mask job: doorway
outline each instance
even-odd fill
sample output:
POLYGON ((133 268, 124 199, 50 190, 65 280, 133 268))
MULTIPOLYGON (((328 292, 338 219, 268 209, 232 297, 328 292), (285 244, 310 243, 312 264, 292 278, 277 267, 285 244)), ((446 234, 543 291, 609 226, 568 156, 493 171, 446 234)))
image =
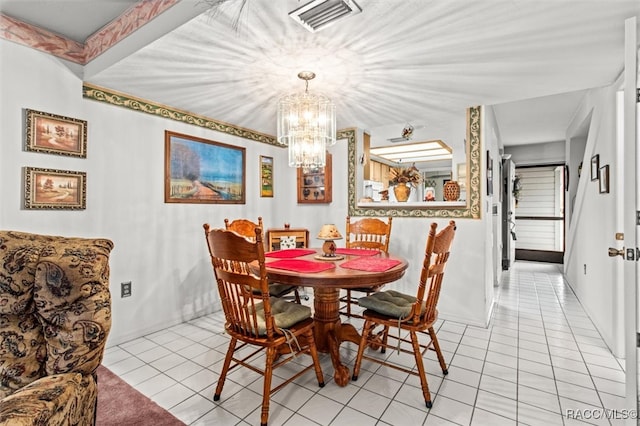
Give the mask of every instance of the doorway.
POLYGON ((563 263, 565 243, 565 167, 563 163, 559 164, 531 165, 516 167, 515 172, 520 189, 516 198, 515 213, 515 260, 523 260, 556 263, 563 263))

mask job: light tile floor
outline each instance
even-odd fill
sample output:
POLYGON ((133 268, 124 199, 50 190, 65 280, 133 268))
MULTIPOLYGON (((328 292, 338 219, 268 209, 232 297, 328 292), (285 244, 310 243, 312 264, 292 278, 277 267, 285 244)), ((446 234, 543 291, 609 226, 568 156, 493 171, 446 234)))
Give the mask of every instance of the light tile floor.
MULTIPOLYGON (((449 321, 439 321, 436 328, 439 340, 449 365, 449 374, 444 378, 433 352, 425 354, 428 378, 433 400, 433 409, 426 409, 416 377, 382 366, 364 363, 359 380, 339 388, 332 380, 333 371, 328 353, 320 356, 327 386, 319 388, 311 371, 272 396, 269 425, 537 425, 622 424, 622 420, 607 419, 603 409, 614 410, 623 408, 625 387, 624 363, 612 355, 564 279, 559 265, 518 262, 504 276, 502 284, 496 291, 496 303, 491 324, 487 329, 449 321)), ((236 369, 229 375, 219 402, 213 402, 212 398, 229 338, 223 332, 223 314, 215 313, 106 349, 104 365, 188 425, 259 425, 262 381, 261 376, 244 368, 236 369)), ((357 348, 350 342, 341 346, 341 356, 352 368, 357 348)), ((389 357, 399 357, 395 352, 387 351, 389 357)))

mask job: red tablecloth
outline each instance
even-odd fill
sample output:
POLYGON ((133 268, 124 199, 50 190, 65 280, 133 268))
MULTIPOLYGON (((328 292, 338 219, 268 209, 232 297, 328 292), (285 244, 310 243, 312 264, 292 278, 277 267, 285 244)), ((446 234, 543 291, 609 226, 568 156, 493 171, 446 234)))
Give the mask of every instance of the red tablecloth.
POLYGON ((346 255, 367 256, 371 256, 376 255, 380 253, 380 251, 376 249, 369 249, 347 248, 337 248, 336 250, 336 254, 346 255))
POLYGON ((265 257, 280 258, 293 258, 315 253, 315 250, 305 249, 284 249, 282 250, 274 251, 265 253, 265 257))
POLYGON ((267 263, 270 268, 274 268, 288 270, 296 272, 300 272, 309 273, 319 272, 330 269, 335 268, 334 264, 330 262, 319 262, 307 260, 293 259, 286 259, 267 263))
POLYGON ((386 259, 367 257, 361 257, 345 262, 340 265, 343 268, 352 269, 370 272, 382 272, 390 269, 401 263, 401 260, 391 259, 386 259))

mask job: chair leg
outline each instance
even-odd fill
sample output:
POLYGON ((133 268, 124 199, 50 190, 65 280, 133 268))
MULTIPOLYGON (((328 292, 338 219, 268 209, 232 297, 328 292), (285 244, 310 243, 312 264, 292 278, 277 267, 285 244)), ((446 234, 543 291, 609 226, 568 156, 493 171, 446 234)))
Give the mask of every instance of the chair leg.
POLYGON ((272 378, 273 368, 273 364, 276 357, 276 347, 268 347, 266 350, 266 357, 264 374, 263 397, 262 401, 261 418, 261 426, 266 426, 268 421, 271 389, 272 378))
POLYGON ((347 289, 346 302, 347 300, 346 309, 346 314, 349 318, 350 317, 352 316, 351 309, 352 300, 351 297, 351 290, 347 289))
POLYGON ((298 289, 296 288, 294 291, 295 301, 297 304, 301 304, 301 301, 298 289))
POLYGON ((367 338, 371 330, 372 322, 366 319, 363 328, 355 364, 354 366, 352 378, 353 381, 357 381, 365 348, 367 345, 367 338))
POLYGON ((419 343, 417 335, 415 331, 411 331, 410 334, 412 344, 417 367, 421 383, 422 390, 425 403, 427 408, 432 408, 432 403, 424 366, 422 358, 420 343, 419 343))
POLYGON ((443 355, 441 351, 437 337, 433 327, 429 327, 428 331, 431 339, 439 362, 444 375, 448 375, 448 369, 443 355))
POLYGON ((237 342, 237 338, 231 338, 220 375, 216 388, 213 400, 218 401, 223 388, 227 373, 228 373, 230 365, 237 342))
POLYGON ((383 345, 382 345, 381 349, 381 353, 386 353, 386 346, 388 341, 389 327, 390 326, 385 326, 384 329, 382 340, 383 345))
POLYGON ((307 339, 309 346, 309 351, 312 358, 316 375, 318 382, 320 388, 325 386, 323 374, 319 360, 316 346, 313 333, 313 329, 310 329, 304 334, 307 339))

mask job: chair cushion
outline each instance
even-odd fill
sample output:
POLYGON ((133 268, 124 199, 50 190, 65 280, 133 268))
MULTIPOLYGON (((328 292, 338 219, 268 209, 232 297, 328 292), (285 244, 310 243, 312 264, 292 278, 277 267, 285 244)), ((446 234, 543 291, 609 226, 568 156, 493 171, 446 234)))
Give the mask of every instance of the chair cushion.
POLYGON ((270 296, 275 297, 281 297, 295 290, 296 286, 278 283, 270 283, 268 289, 269 287, 269 292, 270 296))
MULTIPOLYGON (((276 328, 287 329, 299 322, 311 317, 311 308, 307 306, 273 297, 270 299, 272 316, 273 315, 276 328)), ((258 335, 266 335, 266 324, 264 316, 264 310, 263 303, 259 303, 254 307, 256 308, 258 327, 258 335)))
MULTIPOLYGON (((295 286, 278 283, 270 283, 268 287, 269 291, 269 295, 272 297, 281 297, 288 294, 294 290, 295 290, 295 286)), ((262 291, 258 288, 253 288, 252 293, 256 295, 260 295, 262 291)))
MULTIPOLYGON (((417 301, 416 297, 408 295, 392 290, 388 290, 386 291, 378 292, 368 296, 364 297, 358 299, 358 304, 363 307, 370 309, 381 314, 396 318, 406 318, 411 312, 412 305, 417 301)), ((424 312, 425 308, 425 304, 423 301, 421 311, 424 312)))

